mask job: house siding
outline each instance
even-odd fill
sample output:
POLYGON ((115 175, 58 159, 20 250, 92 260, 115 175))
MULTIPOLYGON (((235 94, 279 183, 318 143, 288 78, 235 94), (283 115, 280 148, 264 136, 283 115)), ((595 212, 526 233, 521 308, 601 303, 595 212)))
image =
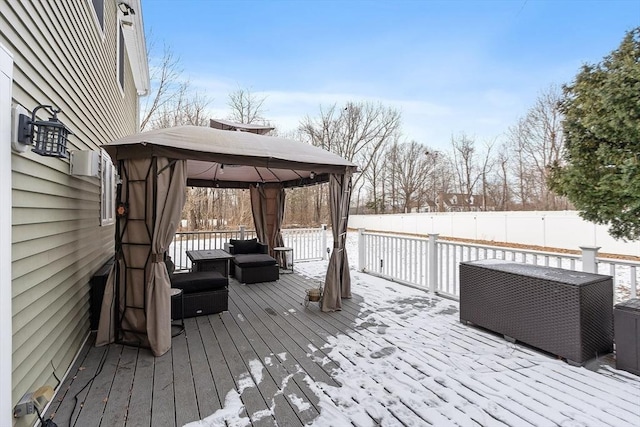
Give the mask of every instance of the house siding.
MULTIPOLYGON (((91 277, 113 254, 114 226, 100 226, 101 183, 98 178, 70 176, 68 159, 42 157, 30 151, 11 154, 12 199, 11 284, 12 312, 12 400, 14 405, 26 393, 45 385, 57 386, 57 379, 63 377, 89 330, 89 282, 91 277)), ((138 131, 138 95, 126 54, 124 91, 118 82, 118 24, 116 2, 105 1, 103 33, 96 21, 91 0, 57 1, 16 1, 0 1, 0 42, 14 56, 12 102, 32 111, 39 104, 54 105, 63 110, 59 117, 72 133, 67 150, 98 150, 101 144, 138 131)))

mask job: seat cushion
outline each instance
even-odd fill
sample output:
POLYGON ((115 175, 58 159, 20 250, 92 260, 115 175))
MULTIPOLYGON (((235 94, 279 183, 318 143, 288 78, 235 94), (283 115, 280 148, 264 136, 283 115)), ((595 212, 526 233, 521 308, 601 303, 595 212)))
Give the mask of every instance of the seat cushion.
POLYGON ((259 249, 257 238, 252 239, 242 240, 230 239, 229 243, 234 246, 234 254, 247 254, 256 253, 260 252, 259 249))
POLYGON ((272 257, 268 255, 264 254, 242 254, 240 255, 236 255, 234 259, 234 263, 238 266, 242 268, 253 267, 270 266, 276 264, 276 260, 272 257))
POLYGON ((170 276, 171 284, 172 287, 182 289, 185 294, 210 291, 220 289, 226 287, 228 284, 228 279, 218 272, 216 271, 202 271, 198 272, 177 273, 170 276))

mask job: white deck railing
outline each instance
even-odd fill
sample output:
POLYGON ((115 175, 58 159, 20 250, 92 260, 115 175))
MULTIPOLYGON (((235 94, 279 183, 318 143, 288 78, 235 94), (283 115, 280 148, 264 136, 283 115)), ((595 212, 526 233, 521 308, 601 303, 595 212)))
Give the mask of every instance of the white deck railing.
POLYGON ((629 261, 597 257, 598 248, 588 247, 581 247, 581 255, 527 250, 516 248, 498 247, 441 240, 435 234, 425 238, 411 237, 380 233, 374 233, 358 230, 358 269, 367 273, 450 297, 455 299, 459 298, 459 263, 469 261, 492 258, 567 269, 611 275, 613 277, 615 302, 637 297, 638 269, 640 262, 629 261))
MULTIPOLYGON (((383 233, 376 233, 358 230, 358 270, 455 299, 459 299, 459 263, 469 261, 492 258, 608 275, 613 277, 615 303, 639 296, 638 285, 640 262, 598 257, 596 247, 582 247, 580 254, 548 252, 447 241, 434 234, 426 238, 412 237, 383 233)), ((237 230, 186 232, 177 233, 169 249, 169 253, 178 270, 191 268, 191 264, 186 255, 187 250, 222 249, 229 238, 246 239, 255 237, 255 231, 241 227, 237 230)), ((326 224, 319 228, 293 229, 282 229, 285 246, 293 248, 294 261, 327 259, 328 238, 326 224)))
MULTIPOLYGON (((176 266, 176 270, 191 269, 191 263, 186 255, 186 251, 197 250, 223 249, 225 243, 232 239, 250 239, 256 237, 256 232, 241 226, 238 230, 177 232, 168 252, 176 266)), ((285 246, 293 248, 294 261, 326 259, 327 237, 327 228, 324 224, 321 228, 289 229, 283 229, 282 233, 285 246)))

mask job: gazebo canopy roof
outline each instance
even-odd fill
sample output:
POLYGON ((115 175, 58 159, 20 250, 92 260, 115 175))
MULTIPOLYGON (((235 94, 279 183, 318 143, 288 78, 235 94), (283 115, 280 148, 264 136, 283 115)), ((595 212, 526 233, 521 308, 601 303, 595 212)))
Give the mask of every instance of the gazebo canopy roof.
POLYGON ((223 130, 236 130, 250 132, 258 134, 264 135, 275 129, 274 127, 261 125, 252 124, 248 124, 238 123, 221 119, 210 119, 210 127, 223 130))
POLYGON ((192 186, 232 188, 247 188, 251 184, 281 183, 286 187, 303 186, 327 181, 330 173, 343 174, 348 171, 355 172, 358 166, 337 155, 323 149, 301 142, 247 132, 223 130, 189 125, 149 131, 128 136, 102 146, 114 160, 155 156, 187 160, 187 184, 192 186))

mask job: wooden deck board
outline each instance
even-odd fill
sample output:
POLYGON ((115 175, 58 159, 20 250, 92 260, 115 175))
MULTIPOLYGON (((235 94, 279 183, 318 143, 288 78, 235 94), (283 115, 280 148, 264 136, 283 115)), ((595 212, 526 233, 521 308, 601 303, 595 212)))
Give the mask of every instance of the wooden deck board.
POLYGON ((222 407, 220 401, 215 385, 212 372, 204 350, 203 339, 196 318, 185 319, 185 323, 187 331, 188 352, 192 371, 200 419, 210 415, 222 407))
POLYGON ((108 347, 105 360, 101 370, 97 376, 93 379, 79 412, 76 424, 89 427, 95 426, 99 426, 102 419, 111 388, 117 371, 117 365, 123 346, 116 344, 108 347))
POLYGON ((270 329, 265 326, 260 319, 248 306, 253 303, 239 299, 231 304, 238 305, 238 309, 242 309, 244 314, 239 323, 240 328, 246 331, 247 336, 254 336, 254 344, 265 365, 267 370, 278 384, 283 387, 283 392, 292 398, 301 399, 305 402, 309 403, 310 407, 301 411, 298 415, 302 421, 312 420, 318 413, 317 405, 318 400, 316 395, 300 377, 300 369, 293 357, 280 358, 287 353, 287 349, 283 346, 270 329))
POLYGON ((151 424, 151 412, 153 400, 153 394, 152 396, 155 365, 155 359, 148 349, 139 349, 135 369, 135 377, 131 391, 131 397, 127 414, 127 424, 135 426, 146 426, 151 424))
POLYGON ((203 343, 203 346, 216 391, 218 399, 217 405, 215 401, 210 402, 211 406, 222 406, 228 393, 235 389, 235 383, 221 350, 220 345, 217 341, 212 326, 212 322, 219 322, 219 315, 203 317, 196 318, 196 320, 203 343))
POLYGON ((257 389, 249 373, 234 339, 230 334, 225 324, 224 318, 231 316, 228 312, 220 314, 220 326, 213 329, 217 339, 220 343, 221 349, 232 376, 236 379, 236 387, 249 417, 254 425, 259 426, 275 426, 276 424, 273 418, 269 416, 261 416, 257 415, 269 410, 269 406, 263 397, 257 389))
POLYGON ((172 339, 172 346, 171 350, 172 360, 175 402, 176 407, 180 408, 180 411, 176 411, 176 425, 181 426, 189 422, 200 420, 200 414, 198 409, 194 379, 194 374, 192 370, 192 363, 190 359, 187 342, 187 335, 182 333, 172 339))
POLYGON ((263 356, 266 356, 267 352, 263 347, 259 355, 255 347, 260 345, 261 339, 255 334, 251 334, 251 340, 239 326, 236 319, 228 313, 224 313, 223 320, 224 321, 230 336, 232 336, 241 357, 249 374, 250 374, 257 389, 261 394, 268 407, 270 414, 273 410, 273 416, 287 425, 293 426, 302 424, 291 405, 282 394, 279 387, 281 380, 277 383, 268 371, 265 373, 265 368, 263 364, 263 356))
POLYGON ((246 341, 245 345, 251 346, 251 350, 255 356, 254 363, 258 361, 260 372, 266 372, 258 386, 267 401, 272 395, 274 400, 277 399, 275 406, 276 413, 274 414, 277 420, 282 420, 288 425, 303 424, 314 419, 318 415, 318 411, 309 404, 309 409, 296 413, 293 402, 287 398, 291 393, 298 398, 304 396, 295 382, 289 382, 290 374, 281 364, 268 363, 275 355, 269 347, 267 342, 268 338, 258 334, 251 324, 245 320, 236 319, 236 333, 241 334, 245 337, 246 341))
MULTIPOLYGON (((151 421, 151 425, 161 425, 169 427, 175 426, 176 410, 175 402, 174 377, 172 362, 172 352, 170 351, 155 359, 155 366, 153 379, 152 396, 151 421)), ((130 409, 135 410, 135 408, 130 409)))
POLYGON ((138 349, 131 347, 123 347, 118 360, 114 380, 109 391, 103 418, 101 424, 112 426, 124 424, 126 417, 130 399, 130 393, 134 379, 136 362, 138 349))
MULTIPOLYGON (((561 424, 585 407, 583 401, 599 399, 610 409, 597 415, 603 425, 623 425, 636 416, 637 398, 616 388, 620 378, 584 370, 567 369, 547 355, 529 347, 510 344, 496 334, 460 324, 457 317, 457 302, 442 303, 434 310, 436 299, 426 294, 389 303, 371 293, 366 301, 359 295, 343 300, 343 310, 324 314, 317 303, 303 304, 306 289, 319 286, 317 281, 294 274, 283 274, 278 282, 244 285, 231 281, 228 312, 185 320, 185 333, 173 338, 171 352, 155 358, 148 349, 113 345, 96 349, 89 339, 47 413, 60 426, 179 426, 210 417, 217 426, 225 416, 229 425, 276 426, 302 426, 310 423, 326 409, 327 401, 344 408, 342 389, 349 386, 354 405, 363 409, 352 421, 356 425, 378 424, 382 418, 386 425, 484 425, 507 426, 561 424), (393 355, 393 365, 387 366, 387 379, 366 372, 367 363, 393 355), (416 328, 410 310, 419 310, 434 322, 431 328, 416 328), (504 388, 516 390, 509 399, 493 400, 504 388), (589 387, 594 378, 588 375, 602 376, 599 388, 589 387), (567 414, 545 409, 560 405, 567 414), (394 340, 384 331, 395 330, 394 340), (547 365, 553 364, 551 376, 547 365), (230 415, 230 407, 238 410, 230 415)), ((383 292, 395 292, 391 283, 383 292)))

